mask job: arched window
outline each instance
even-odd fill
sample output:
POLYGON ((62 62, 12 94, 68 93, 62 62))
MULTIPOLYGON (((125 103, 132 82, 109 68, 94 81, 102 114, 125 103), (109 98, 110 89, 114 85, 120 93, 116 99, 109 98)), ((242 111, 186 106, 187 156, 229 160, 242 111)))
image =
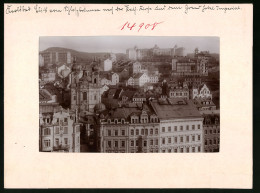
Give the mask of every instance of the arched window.
POLYGON ((94 78, 94 84, 98 83, 97 82, 96 78, 94 78))

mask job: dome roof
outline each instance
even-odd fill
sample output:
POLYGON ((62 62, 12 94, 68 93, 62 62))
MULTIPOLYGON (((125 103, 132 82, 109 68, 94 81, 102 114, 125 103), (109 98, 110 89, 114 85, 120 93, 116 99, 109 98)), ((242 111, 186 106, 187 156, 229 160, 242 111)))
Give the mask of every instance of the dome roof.
POLYGON ((106 108, 104 104, 102 103, 98 103, 100 104, 96 104, 94 108, 95 112, 102 112, 100 111, 106 110, 106 108))

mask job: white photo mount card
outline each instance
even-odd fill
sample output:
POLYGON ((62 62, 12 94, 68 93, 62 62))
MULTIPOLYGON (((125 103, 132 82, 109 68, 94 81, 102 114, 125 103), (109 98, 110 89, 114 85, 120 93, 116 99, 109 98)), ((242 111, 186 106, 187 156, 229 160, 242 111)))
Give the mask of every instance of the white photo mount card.
POLYGON ((4 32, 5 40, 4 51, 5 105, 4 156, 5 188, 229 188, 248 189, 252 188, 253 163, 252 152, 252 52, 253 6, 248 4, 87 4, 4 4, 4 32), (14 120, 13 115, 18 115, 14 120))

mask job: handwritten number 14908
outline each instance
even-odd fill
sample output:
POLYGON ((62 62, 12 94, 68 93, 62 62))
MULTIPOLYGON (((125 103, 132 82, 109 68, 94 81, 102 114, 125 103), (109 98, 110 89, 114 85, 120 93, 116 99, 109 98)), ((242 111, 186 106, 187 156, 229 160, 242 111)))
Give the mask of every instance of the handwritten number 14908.
POLYGON ((128 22, 127 22, 122 26, 121 30, 127 29, 131 30, 135 28, 139 31, 138 32, 142 29, 150 30, 154 30, 157 25, 162 23, 164 22, 155 22, 151 24, 147 24, 143 23, 139 24, 139 25, 135 23, 131 24, 128 22))

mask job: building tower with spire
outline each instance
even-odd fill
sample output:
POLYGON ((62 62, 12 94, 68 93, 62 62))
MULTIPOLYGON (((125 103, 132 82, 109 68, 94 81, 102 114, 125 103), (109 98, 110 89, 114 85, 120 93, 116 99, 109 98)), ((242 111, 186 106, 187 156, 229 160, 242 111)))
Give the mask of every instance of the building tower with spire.
POLYGON ((75 110, 78 109, 79 114, 90 114, 94 113, 95 106, 101 103, 101 98, 100 89, 101 89, 99 77, 99 62, 98 62, 95 57, 93 61, 91 64, 86 64, 81 66, 74 61, 73 62, 71 77, 71 109, 75 110))

